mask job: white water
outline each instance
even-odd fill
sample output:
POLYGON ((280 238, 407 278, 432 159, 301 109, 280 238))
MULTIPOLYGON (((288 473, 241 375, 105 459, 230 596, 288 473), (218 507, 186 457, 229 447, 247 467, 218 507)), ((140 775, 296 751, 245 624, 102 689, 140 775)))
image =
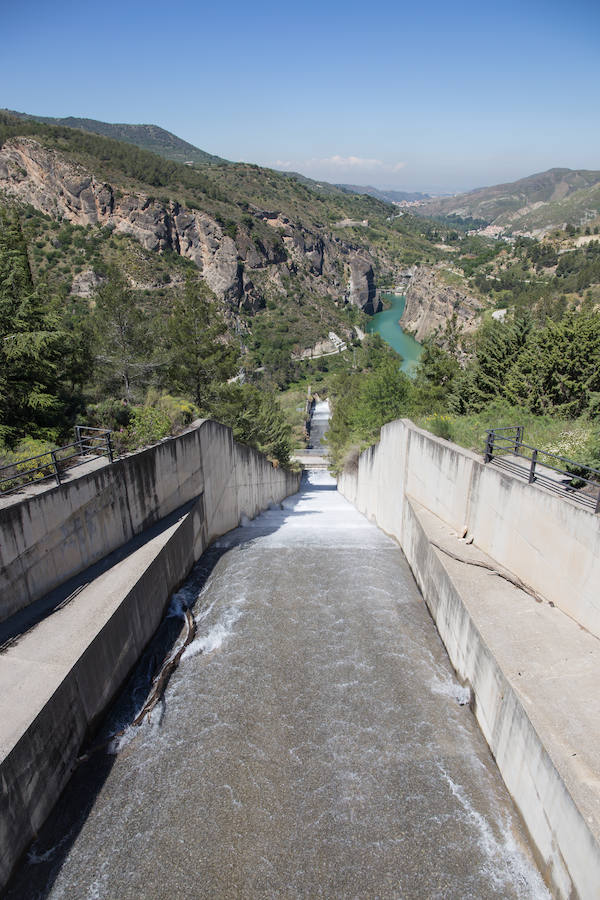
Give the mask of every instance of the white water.
MULTIPOLYGON (((458 683, 398 546, 369 523, 335 491, 334 481, 325 472, 313 472, 299 494, 220 539, 214 552, 216 564, 194 608, 198 632, 170 683, 160 715, 123 744, 89 814, 81 823, 71 848, 25 869, 13 896, 35 896, 32 878, 51 879, 45 895, 55 898, 224 897, 374 897, 539 898, 548 896, 527 847, 521 825, 467 704, 467 693, 458 683)), ((39 859, 62 838, 50 832, 34 851, 39 859)), ((184 587, 171 607, 175 616, 190 602, 190 588, 184 587)))

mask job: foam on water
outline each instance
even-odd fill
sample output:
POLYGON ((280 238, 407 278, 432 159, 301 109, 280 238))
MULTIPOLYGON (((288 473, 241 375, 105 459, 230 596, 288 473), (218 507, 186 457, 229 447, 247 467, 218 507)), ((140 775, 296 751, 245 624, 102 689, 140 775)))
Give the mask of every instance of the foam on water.
MULTIPOLYGON (((234 603, 219 611, 217 621, 211 624, 201 633, 197 633, 194 639, 185 650, 181 658, 184 661, 201 653, 210 653, 220 648, 227 639, 232 635, 235 624, 242 615, 242 607, 245 602, 245 596, 239 596, 234 603)), ((196 619, 197 627, 205 622, 215 610, 215 603, 213 602, 200 612, 196 619)))
POLYGON ((465 814, 476 826, 479 836, 479 842, 482 852, 482 869, 496 890, 501 892, 508 886, 518 885, 520 897, 532 900, 550 900, 551 895, 540 875, 525 858, 522 848, 515 841, 514 832, 504 815, 495 821, 499 833, 496 837, 489 822, 472 804, 464 788, 453 780, 441 765, 440 771, 451 791, 461 805, 465 814))
POLYGON ((470 704, 471 699, 471 690, 469 686, 460 685, 452 676, 448 675, 444 678, 440 678, 438 673, 429 684, 431 691, 439 695, 449 697, 457 702, 461 706, 470 704))
MULTIPOLYGON (((468 692, 458 684, 400 549, 336 493, 334 480, 323 470, 305 474, 299 493, 224 536, 172 601, 169 615, 178 618, 193 607, 197 631, 151 720, 115 741, 116 755, 91 809, 64 851, 47 856, 58 843, 55 834, 35 850, 41 861, 24 873, 23 891, 7 900, 31 900, 33 877, 54 866, 45 898, 100 897, 134 900, 140 897, 381 897, 453 897, 495 900, 548 897, 525 842, 521 824, 468 707, 468 692)), ((129 709, 140 707, 139 691, 129 709)))

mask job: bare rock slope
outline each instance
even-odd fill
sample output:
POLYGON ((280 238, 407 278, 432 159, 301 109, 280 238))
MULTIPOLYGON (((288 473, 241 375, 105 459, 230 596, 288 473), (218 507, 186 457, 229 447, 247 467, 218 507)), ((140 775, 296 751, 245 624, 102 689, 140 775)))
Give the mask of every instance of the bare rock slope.
POLYGON ((437 267, 415 267, 406 292, 406 304, 400 323, 403 329, 413 334, 418 341, 422 341, 439 330, 443 330, 448 320, 455 314, 459 326, 467 332, 475 329, 479 323, 479 317, 483 307, 481 301, 445 283, 441 277, 441 270, 437 267))
POLYGON ((330 234, 311 231, 280 213, 254 209, 251 214, 273 228, 281 240, 259 242, 244 224, 238 226, 235 238, 225 233, 220 223, 205 211, 187 208, 174 201, 160 200, 136 191, 122 191, 101 180, 56 150, 48 149, 32 138, 16 138, 6 142, 0 151, 0 191, 9 197, 31 205, 54 218, 62 218, 81 226, 98 224, 132 236, 147 249, 155 251, 173 251, 193 261, 214 293, 235 307, 255 309, 263 305, 265 285, 269 284, 285 294, 281 277, 299 274, 316 294, 350 302, 370 312, 378 307, 372 261, 367 251, 357 249, 330 234))

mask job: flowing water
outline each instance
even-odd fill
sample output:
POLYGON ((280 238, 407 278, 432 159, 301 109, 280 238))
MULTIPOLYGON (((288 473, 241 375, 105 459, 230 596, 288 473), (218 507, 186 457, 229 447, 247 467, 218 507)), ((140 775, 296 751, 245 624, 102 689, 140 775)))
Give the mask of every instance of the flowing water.
POLYGON ((369 320, 367 328, 369 333, 377 333, 398 353, 403 357, 401 369, 409 374, 414 372, 422 351, 422 345, 409 334, 405 333, 399 323, 405 307, 405 296, 391 293, 383 294, 383 299, 391 303, 390 307, 375 315, 369 320))
POLYGON ((548 896, 533 861, 518 818, 468 705, 468 692, 456 682, 441 643, 399 548, 341 497, 327 472, 306 474, 299 494, 223 537, 206 555, 172 603, 172 613, 193 601, 198 630, 151 721, 115 740, 110 755, 98 752, 68 791, 12 886, 8 897, 97 898, 117 900, 148 898, 519 898, 548 896))
POLYGON ((312 449, 327 453, 328 447, 324 439, 329 427, 329 421, 331 414, 330 406, 328 400, 316 402, 311 415, 310 424, 310 435, 307 449, 312 449))

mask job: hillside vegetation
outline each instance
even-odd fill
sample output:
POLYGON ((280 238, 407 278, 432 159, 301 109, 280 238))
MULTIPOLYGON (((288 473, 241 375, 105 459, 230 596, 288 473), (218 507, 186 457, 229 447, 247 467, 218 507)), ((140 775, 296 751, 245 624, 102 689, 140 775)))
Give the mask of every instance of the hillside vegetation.
POLYGON ((452 197, 427 200, 415 209, 415 213, 428 217, 440 217, 447 222, 449 216, 472 220, 480 224, 491 224, 504 227, 507 233, 514 231, 546 231, 570 223, 574 225, 586 224, 596 219, 600 214, 600 171, 555 168, 514 182, 478 189, 452 197))
POLYGON ((5 462, 69 439, 72 423, 79 421, 115 428, 118 446, 124 449, 160 437, 200 414, 216 417, 233 427, 236 434, 285 464, 291 449, 289 429, 277 403, 275 391, 305 377, 317 365, 293 357, 336 331, 350 343, 357 342, 354 324, 364 324, 364 313, 351 296, 372 278, 393 279, 395 268, 413 260, 439 256, 418 220, 389 222, 389 206, 370 197, 352 197, 337 189, 316 192, 290 176, 252 166, 221 163, 191 167, 163 158, 140 147, 79 129, 0 114, 0 176, 5 195, 0 215, 0 429, 5 462), (193 223, 197 244, 178 242, 193 223), (340 219, 361 224, 338 226, 340 219), (242 371, 242 381, 230 381, 242 371))
POLYGON ((51 125, 64 126, 93 133, 134 145, 176 162, 200 164, 223 163, 228 161, 200 149, 164 129, 152 124, 133 125, 124 123, 114 124, 87 118, 67 117, 62 118, 37 116, 5 110, 11 116, 51 125))
POLYGON ((203 414, 232 425, 235 434, 285 464, 295 443, 302 440, 303 399, 309 387, 334 401, 331 443, 336 466, 376 438, 383 422, 407 414, 441 435, 469 442, 476 429, 508 417, 565 422, 564 434, 575 433, 581 458, 597 459, 600 271, 598 224, 554 229, 541 241, 522 237, 510 243, 467 234, 472 223, 453 218, 435 222, 403 213, 376 198, 251 165, 215 162, 187 166, 134 145, 79 129, 0 114, 0 389, 0 431, 6 460, 64 440, 75 421, 114 428, 122 450, 159 438, 203 414), (430 326, 421 365, 414 380, 400 373, 398 357, 376 337, 363 339, 367 314, 379 306, 379 292, 413 276, 417 266, 426 276, 416 280, 437 298, 437 317, 430 326), (347 343, 348 351, 326 358, 330 331, 347 343), (464 300, 471 302, 468 332, 459 314, 464 300), (493 310, 502 311, 503 321, 492 318, 493 310), (283 411, 277 397, 286 391, 283 411))

